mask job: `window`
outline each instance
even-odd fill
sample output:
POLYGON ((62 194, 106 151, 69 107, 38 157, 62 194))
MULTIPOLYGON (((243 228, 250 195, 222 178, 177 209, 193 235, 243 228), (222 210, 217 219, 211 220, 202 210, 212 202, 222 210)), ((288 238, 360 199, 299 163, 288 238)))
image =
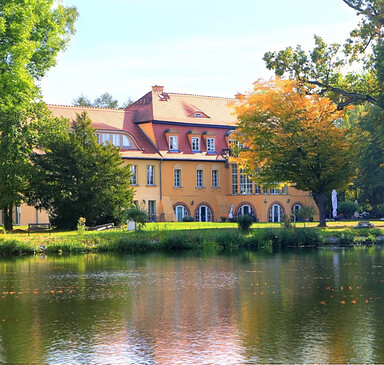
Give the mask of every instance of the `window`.
POLYGON ((156 201, 152 200, 149 200, 148 203, 148 219, 150 222, 154 222, 157 221, 156 210, 156 201))
POLYGON ((256 216, 254 210, 250 205, 246 204, 243 205, 239 207, 241 208, 238 209, 237 216, 246 215, 248 215, 252 217, 254 221, 256 220, 256 216))
POLYGON ((152 165, 148 165, 147 168, 147 185, 154 185, 154 166, 152 165))
POLYGON ((294 204, 292 208, 292 221, 296 222, 297 221, 300 219, 300 213, 299 215, 301 208, 302 208, 300 204, 294 204))
POLYGON ((232 194, 234 195, 238 194, 238 182, 237 169, 237 165, 232 164, 231 170, 232 184, 232 194))
POLYGON ((137 185, 137 166, 135 165, 131 165, 130 168, 131 172, 131 176, 130 181, 131 185, 137 185))
POLYGON ((149 200, 148 203, 148 214, 151 215, 156 214, 156 201, 152 200, 149 200))
POLYGON ((276 188, 271 188, 270 190, 270 194, 272 194, 276 195, 280 194, 280 189, 276 188))
POLYGON ((275 204, 271 207, 270 212, 269 221, 272 222, 280 222, 283 216, 283 211, 280 205, 279 204, 275 204))
POLYGON ((181 187, 181 170, 179 169, 174 169, 174 187, 181 187))
POLYGON ((255 182, 255 194, 261 194, 261 186, 256 184, 255 182))
POLYGON ((191 142, 192 140, 192 151, 195 152, 200 151, 200 138, 198 137, 192 137, 191 142))
POLYGON ((178 137, 176 136, 169 136, 169 150, 172 151, 177 151, 178 149, 178 137))
POLYGON ((242 170, 240 168, 239 174, 240 172, 240 194, 252 194, 252 182, 249 177, 245 174, 244 174, 242 170))
POLYGON ((113 145, 117 147, 120 147, 121 145, 120 135, 118 134, 113 134, 113 145))
POLYGON ((123 148, 128 148, 130 147, 130 143, 128 137, 124 135, 123 136, 122 138, 123 142, 123 148))
POLYGON ((203 187, 203 170, 196 170, 197 174, 196 175, 196 187, 200 187, 199 188, 203 187))
POLYGON ((288 186, 286 185, 285 184, 282 188, 282 189, 281 193, 284 194, 288 194, 288 186))
POLYGON ((207 206, 205 205, 201 205, 197 211, 196 210, 195 220, 199 222, 212 222, 212 214, 211 209, 207 206))
POLYGON ((215 139, 213 138, 208 138, 206 139, 207 145, 207 152, 215 152, 215 139))
POLYGON ((219 187, 218 178, 218 170, 212 170, 212 187, 215 188, 219 187))
POLYGON ((188 212, 186 208, 184 206, 180 205, 179 205, 175 207, 175 214, 178 222, 181 222, 185 216, 188 216, 188 212))
POLYGON ((103 144, 107 144, 110 140, 110 134, 102 134, 102 142, 103 144))

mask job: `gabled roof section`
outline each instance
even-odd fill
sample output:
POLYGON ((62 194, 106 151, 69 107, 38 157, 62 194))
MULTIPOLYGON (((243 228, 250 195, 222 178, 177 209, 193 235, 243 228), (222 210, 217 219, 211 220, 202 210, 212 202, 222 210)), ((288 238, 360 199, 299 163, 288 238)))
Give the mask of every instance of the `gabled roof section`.
POLYGON ((106 131, 117 131, 129 133, 134 139, 136 143, 142 150, 136 152, 136 155, 147 158, 159 158, 161 157, 156 149, 151 142, 139 127, 139 126, 133 123, 133 114, 130 110, 112 109, 75 106, 47 105, 54 117, 63 117, 71 120, 75 119, 77 114, 81 114, 82 112, 86 112, 92 121, 92 125, 94 128, 106 131))
POLYGON ((235 126, 237 122, 237 117, 233 115, 234 109, 229 105, 237 100, 236 99, 219 97, 195 95, 172 93, 165 93, 162 88, 156 87, 155 90, 148 93, 126 109, 132 112, 133 122, 138 123, 152 121, 159 121, 179 123, 185 123, 218 126, 235 126))

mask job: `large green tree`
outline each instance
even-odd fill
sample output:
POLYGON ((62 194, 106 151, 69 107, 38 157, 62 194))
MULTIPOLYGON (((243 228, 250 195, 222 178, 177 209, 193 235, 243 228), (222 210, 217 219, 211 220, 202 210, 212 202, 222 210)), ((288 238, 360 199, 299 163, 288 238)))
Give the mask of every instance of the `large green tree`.
POLYGON ((384 0, 342 0, 346 5, 355 10, 360 19, 358 26, 352 30, 344 45, 334 43, 328 45, 320 36, 315 36, 315 46, 312 51, 306 52, 300 46, 287 48, 277 52, 268 52, 263 56, 268 69, 274 70, 277 76, 288 76, 316 87, 313 91, 333 99, 337 104, 339 109, 343 109, 347 105, 367 102, 375 104, 378 100, 379 95, 383 94, 384 88, 383 83, 378 81, 377 67, 383 59, 377 57, 376 48, 382 39, 384 26, 384 0), (357 71, 349 71, 352 64, 357 71))
POLYGON ((72 229, 76 227, 77 222, 80 217, 86 218, 87 225, 92 226, 111 222, 120 223, 123 216, 123 210, 131 205, 134 190, 130 187, 130 169, 128 165, 124 166, 118 149, 110 144, 104 145, 99 145, 90 121, 85 111, 72 122, 72 132, 57 134, 55 138, 50 137, 45 140, 44 147, 45 153, 32 155, 32 160, 34 167, 34 172, 30 189, 30 198, 29 202, 33 205, 47 210, 53 224, 59 228, 65 228, 72 229))
POLYGON ((259 81, 254 84, 254 92, 245 97, 236 107, 236 113, 239 121, 236 138, 244 147, 239 149, 237 160, 243 169, 251 175, 260 184, 273 183, 277 181, 292 184, 300 190, 311 191, 319 210, 321 226, 325 226, 325 210, 324 199, 332 190, 345 187, 351 180, 355 173, 352 143, 348 139, 340 119, 343 115, 342 111, 337 111, 333 101, 315 94, 308 96, 308 88, 299 82, 278 79, 268 82, 259 81))
POLYGON ((45 129, 44 124, 49 122, 48 114, 42 101, 38 82, 54 64, 57 54, 66 47, 71 36, 74 32, 73 24, 77 16, 76 8, 70 7, 64 7, 56 0, 0 0, 0 151, 0 208, 3 212, 5 230, 11 230, 13 226, 12 217, 13 207, 23 202, 25 190, 27 188, 30 163, 28 157, 33 149, 38 145, 38 132, 45 129))

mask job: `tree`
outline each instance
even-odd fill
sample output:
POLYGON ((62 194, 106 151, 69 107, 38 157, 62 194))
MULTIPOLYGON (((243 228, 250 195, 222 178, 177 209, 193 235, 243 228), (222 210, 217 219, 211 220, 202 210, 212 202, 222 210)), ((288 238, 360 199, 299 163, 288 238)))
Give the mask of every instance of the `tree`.
POLYGON ((110 93, 106 92, 92 102, 91 101, 88 97, 82 94, 77 98, 72 100, 72 105, 77 106, 81 106, 94 107, 103 108, 124 109, 133 103, 133 100, 130 98, 120 106, 118 104, 118 100, 114 99, 110 93))
POLYGON ((72 105, 77 106, 85 106, 89 107, 93 106, 93 104, 89 98, 82 94, 77 98, 72 100, 72 105))
POLYGON ((3 212, 5 230, 13 230, 12 215, 13 207, 23 202, 25 190, 28 184, 28 179, 30 163, 28 157, 32 150, 38 143, 38 132, 44 130, 44 123, 49 123, 48 113, 41 101, 40 89, 37 83, 55 63, 55 59, 58 53, 65 48, 71 36, 74 32, 73 25, 77 15, 75 8, 65 7, 52 0, 2 0, 0 4, 0 132, 0 208, 3 212))
POLYGON ((37 207, 47 210, 54 225, 60 228, 74 229, 80 217, 85 218, 88 225, 92 226, 109 222, 121 223, 124 209, 130 206, 133 196, 133 190, 130 186, 130 166, 122 166, 123 162, 118 149, 110 144, 104 145, 99 145, 90 121, 85 111, 72 122, 72 132, 57 135, 55 139, 46 140, 44 146, 45 154, 36 154, 31 157, 34 166, 29 203, 37 207))
POLYGON ((358 173, 354 182, 354 186, 359 195, 355 198, 367 209, 375 211, 384 201, 384 168, 383 164, 384 158, 384 112, 380 107, 373 106, 368 109, 367 115, 360 119, 359 128, 358 159, 357 157, 358 173))
POLYGON ((113 99, 112 95, 107 92, 106 92, 99 97, 95 99, 94 104, 95 107, 104 108, 118 108, 118 100, 114 99, 113 99))
POLYGON ((311 191, 319 210, 321 226, 325 226, 324 194, 330 193, 332 189, 338 189, 346 186, 355 173, 352 143, 347 139, 345 129, 341 127, 340 120, 344 113, 336 110, 334 103, 329 98, 323 98, 316 94, 308 95, 307 89, 303 84, 294 81, 277 79, 269 82, 258 81, 254 85, 254 92, 246 97, 240 97, 240 104, 235 107, 239 122, 236 138, 244 147, 238 151, 237 160, 244 169, 260 184, 266 184, 278 181, 294 184, 296 188, 306 191, 311 191))
POLYGON ((378 58, 377 47, 381 41, 384 23, 384 2, 380 0, 341 0, 347 5, 355 10, 362 20, 356 29, 352 30, 343 47, 339 44, 326 44, 321 37, 315 36, 315 48, 310 52, 306 52, 298 45, 294 50, 291 46, 278 52, 268 52, 263 56, 268 69, 274 70, 277 76, 287 75, 291 78, 316 86, 314 91, 324 96, 328 96, 338 104, 338 108, 342 109, 347 105, 367 102, 375 104, 379 95, 383 94, 384 88, 383 83, 378 81, 377 68, 383 62, 383 57, 378 58), (346 73, 345 68, 355 63, 362 65, 361 74, 351 71, 346 73), (366 52, 371 48, 372 52, 366 52))

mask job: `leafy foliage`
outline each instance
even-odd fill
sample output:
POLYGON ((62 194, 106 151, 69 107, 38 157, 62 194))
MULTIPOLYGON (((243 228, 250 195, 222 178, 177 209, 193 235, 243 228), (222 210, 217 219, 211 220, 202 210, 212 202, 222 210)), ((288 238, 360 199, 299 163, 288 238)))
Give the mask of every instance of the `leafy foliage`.
POLYGON ((81 106, 94 107, 103 108, 124 109, 133 103, 133 99, 129 98, 120 106, 118 100, 113 98, 113 96, 107 92, 105 92, 94 100, 93 103, 86 95, 82 94, 71 102, 75 106, 81 106))
POLYGON ((277 52, 268 52, 263 56, 268 69, 274 70, 276 75, 281 76, 286 75, 294 79, 316 86, 314 91, 330 98, 338 104, 338 108, 341 109, 350 104, 357 104, 365 102, 376 103, 379 95, 384 93, 383 84, 377 79, 377 64, 373 50, 382 37, 384 21, 384 4, 382 0, 342 0, 345 4, 355 10, 361 20, 356 29, 352 30, 343 47, 339 44, 326 44, 321 37, 315 35, 315 48, 309 52, 303 51, 299 45, 295 48, 290 47, 277 52), (356 63, 362 65, 360 74, 354 71, 347 71, 348 67, 356 63))
POLYGON ((306 87, 301 83, 289 80, 277 79, 269 82, 258 81, 254 85, 254 92, 243 99, 236 108, 239 123, 236 138, 245 147, 238 151, 237 160, 245 171, 250 174, 261 185, 280 181, 295 185, 299 189, 312 192, 319 209, 321 225, 325 225, 324 194, 347 185, 355 173, 352 145, 348 139, 345 130, 341 125, 340 120, 343 116, 343 112, 339 111, 331 100, 315 94, 309 95, 306 91, 306 87))
POLYGON ((247 214, 243 214, 245 215, 239 215, 236 220, 238 225, 239 229, 243 231, 248 231, 250 227, 251 227, 253 223, 253 217, 247 214))
POLYGON ((29 153, 38 145, 38 131, 43 132, 49 120, 47 111, 41 100, 40 88, 37 83, 56 62, 57 53, 65 48, 74 30, 73 25, 77 15, 75 8, 65 7, 52 0, 32 0, 28 1, 10 0, 5 0, 0 3, 0 109, 0 207, 4 212, 4 225, 7 230, 12 230, 12 208, 23 200, 27 188, 30 169, 29 153))
POLYGON ((121 223, 123 216, 123 209, 130 205, 133 195, 133 191, 129 184, 130 178, 129 166, 122 166, 122 162, 118 149, 110 145, 99 145, 94 134, 94 130, 91 126, 91 122, 86 113, 82 113, 72 123, 72 133, 63 133, 45 141, 44 149, 46 154, 36 154, 31 157, 34 166, 29 203, 33 205, 47 210, 54 225, 60 228, 75 228, 80 217, 85 218, 88 225, 92 226, 109 222, 121 223))
POLYGON ((145 226, 148 221, 148 215, 147 211, 143 208, 138 206, 137 207, 135 206, 136 207, 128 208, 125 213, 127 219, 135 222, 136 224, 136 230, 141 231, 145 226))
POLYGON ((355 212, 359 210, 359 205, 351 201, 343 201, 345 202, 340 202, 338 205, 338 212, 342 214, 346 218, 352 218, 355 212))

